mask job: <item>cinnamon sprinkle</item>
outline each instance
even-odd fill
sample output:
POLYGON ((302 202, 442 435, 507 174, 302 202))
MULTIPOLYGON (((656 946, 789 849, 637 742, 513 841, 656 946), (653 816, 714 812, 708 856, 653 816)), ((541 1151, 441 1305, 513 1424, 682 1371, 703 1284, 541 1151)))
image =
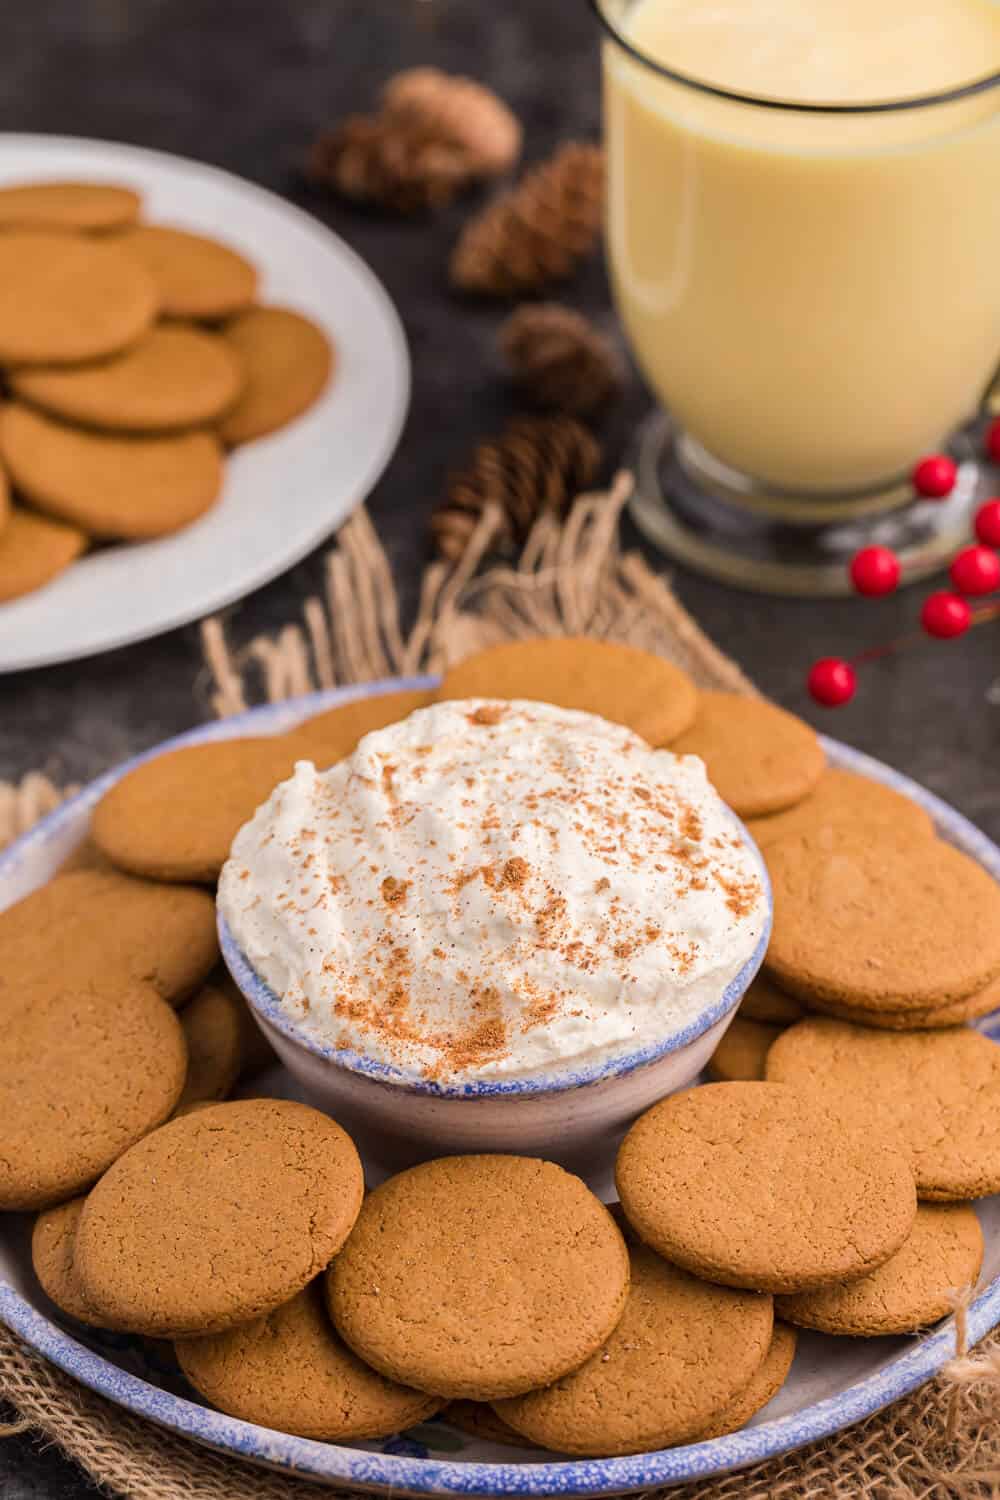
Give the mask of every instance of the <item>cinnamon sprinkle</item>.
POLYGON ((473 724, 481 726, 497 726, 507 713, 507 709, 499 704, 479 706, 472 714, 467 715, 468 721, 473 724))

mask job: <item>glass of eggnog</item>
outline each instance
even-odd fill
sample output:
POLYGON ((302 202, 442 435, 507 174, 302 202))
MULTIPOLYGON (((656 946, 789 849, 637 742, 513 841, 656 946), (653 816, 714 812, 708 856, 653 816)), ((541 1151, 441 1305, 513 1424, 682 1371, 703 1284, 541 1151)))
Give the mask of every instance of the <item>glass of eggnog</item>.
POLYGON ((608 181, 607 242, 614 298, 632 350, 663 410, 640 434, 636 512, 640 524, 671 553, 731 581, 784 592, 837 592, 846 586, 845 559, 868 540, 888 541, 903 553, 913 577, 934 568, 967 530, 972 509, 998 481, 981 461, 975 426, 1000 358, 1000 0, 591 0, 604 26, 604 102, 608 181), (944 448, 959 462, 958 483, 944 505, 915 502, 910 475, 921 457, 944 448))

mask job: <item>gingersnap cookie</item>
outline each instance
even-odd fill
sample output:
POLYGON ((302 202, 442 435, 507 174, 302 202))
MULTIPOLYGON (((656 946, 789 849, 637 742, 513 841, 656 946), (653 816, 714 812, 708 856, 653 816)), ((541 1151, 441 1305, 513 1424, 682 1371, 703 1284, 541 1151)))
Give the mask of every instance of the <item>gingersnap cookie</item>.
POLYGON ((685 672, 660 657, 629 646, 591 639, 590 638, 541 638, 503 643, 472 655, 446 672, 437 699, 489 698, 534 700, 598 715, 629 727, 655 747, 671 742, 694 722, 698 700, 696 688, 685 672))
POLYGON ((61 874, 0 914, 0 950, 3 954, 0 991, 45 978, 53 987, 92 984, 102 989, 114 985, 147 984, 163 998, 177 1005, 189 996, 208 975, 219 956, 213 899, 203 890, 133 879, 109 868, 102 870, 79 870, 61 874))
POLYGON ((468 1400, 451 1401, 444 1409, 442 1417, 449 1425, 481 1441, 524 1447, 536 1446, 516 1432, 487 1403, 468 1400))
POLYGON ((11 371, 10 384, 16 395, 60 419, 111 431, 154 433, 215 422, 234 403, 244 382, 242 369, 225 341, 214 334, 181 325, 165 324, 153 328, 143 339, 122 353, 102 361, 73 367, 40 367, 11 371))
POLYGON ((72 873, 85 870, 89 871, 96 870, 107 872, 113 869, 110 863, 96 847, 87 833, 59 865, 55 873, 57 875, 72 873))
POLYGON ((191 523, 211 507, 220 493, 223 476, 222 453, 214 436, 203 431, 153 437, 110 435, 78 429, 14 402, 0 409, 0 453, 17 488, 41 510, 103 539, 146 539, 167 534, 191 523))
POLYGON ((815 731, 802 720, 762 698, 733 693, 701 691, 694 723, 670 745, 677 754, 696 754, 705 762, 708 778, 724 801, 741 817, 756 817, 777 812, 801 802, 818 783, 825 768, 825 756, 815 731))
POLYGON ((582 1364, 610 1335, 625 1307, 629 1263, 622 1235, 604 1206, 579 1179, 551 1163, 514 1155, 453 1156, 422 1164, 391 1178, 368 1195, 348 1242, 327 1275, 327 1297, 336 1328, 357 1355, 390 1378, 442 1397, 490 1400, 547 1385, 582 1364))
POLYGON ((99 1317, 128 1332, 174 1338, 215 1333, 263 1316, 294 1296, 325 1267, 342 1245, 356 1217, 363 1193, 362 1167, 351 1139, 332 1119, 304 1105, 274 1098, 217 1104, 176 1118, 121 1155, 90 1194, 77 1231, 76 1264, 84 1292, 99 1317))
POLYGON ((291 309, 276 307, 251 307, 228 323, 221 334, 245 373, 245 382, 238 401, 219 424, 219 434, 225 444, 232 446, 252 440, 280 428, 309 409, 329 381, 335 354, 326 334, 313 322, 291 309))
POLYGON ((884 1140, 804 1090, 770 1082, 713 1083, 667 1098, 642 1115, 627 1134, 618 1154, 616 1179, 623 1210, 642 1240, 668 1259, 694 1273, 724 1284, 771 1292, 792 1292, 863 1274, 883 1263, 901 1246, 912 1226, 917 1204, 913 1176, 904 1150, 891 1132, 884 1140))
POLYGON ((975 1210, 965 1205, 920 1204, 912 1231, 900 1250, 878 1269, 859 1279, 778 1299, 778 1309, 791 1323, 831 1334, 864 1337, 915 1332, 948 1315, 954 1308, 954 1294, 976 1282, 983 1262, 983 1236, 975 1210))
POLYGON ((884 831, 899 836, 931 837, 935 832, 932 818, 918 803, 875 780, 840 768, 826 768, 808 796, 793 807, 759 818, 748 819, 747 826, 758 845, 763 848, 791 833, 814 833, 828 827, 844 827, 876 837, 884 831))
POLYGON ((745 1019, 780 1026, 789 1025, 802 1018, 806 1011, 799 1000, 778 989, 766 973, 759 972, 751 984, 739 1005, 739 1016, 745 1019))
POLYGON ((58 988, 41 978, 0 987, 0 1118, 4 1120, 0 1170, 0 1209, 39 1209, 61 1202, 83 1191, 130 1146, 167 1118, 180 1096, 186 1069, 186 1047, 176 1015, 151 987, 137 983, 85 983, 58 988))
POLYGON ((115 238, 116 245, 151 277, 159 297, 162 316, 168 318, 217 320, 238 313, 252 303, 257 289, 257 272, 253 265, 233 248, 217 240, 165 225, 141 224, 126 230, 115 238))
POLYGON ((873 1136, 900 1139, 909 1155, 921 1199, 952 1201, 977 1198, 1000 1191, 1000 1046, 979 1032, 961 1026, 939 1031, 890 1032, 814 1016, 789 1029, 773 1045, 766 1064, 767 1078, 792 1087, 831 1107, 850 1112, 873 1136))
POLYGON ((436 1415, 443 1401, 385 1379, 360 1361, 341 1340, 329 1320, 319 1287, 312 1283, 280 1307, 258 1320, 206 1337, 179 1341, 174 1345, 178 1363, 187 1379, 212 1405, 234 1417, 275 1430, 324 1442, 388 1436, 436 1415))
POLYGON ((22 183, 0 189, 0 229, 54 230, 98 233, 123 228, 137 220, 141 209, 141 196, 131 189, 118 184, 75 181, 47 181, 22 183))
POLYGON ((924 1009, 909 1009, 905 1011, 882 1011, 839 1005, 829 1000, 811 1001, 811 1009, 860 1025, 892 1030, 938 1030, 979 1019, 1000 1008, 1000 978, 994 980, 982 990, 962 1000, 924 1009))
POLYGON ((390 693, 370 698, 360 698, 315 715, 304 721, 285 737, 293 746, 296 758, 313 760, 319 769, 327 768, 350 755, 365 735, 403 720, 415 711, 428 705, 434 697, 429 691, 413 690, 390 693))
POLYGON ((733 1019, 707 1064, 707 1071, 712 1078, 719 1081, 762 1080, 765 1076, 765 1063, 770 1046, 782 1032, 783 1027, 751 1021, 738 1016, 733 1019))
POLYGON ((32 1261, 35 1274, 44 1292, 61 1311, 83 1324, 94 1324, 95 1315, 84 1294, 75 1271, 75 1244, 76 1230, 86 1197, 80 1196, 39 1213, 34 1225, 31 1244, 32 1261))
POLYGON ((8 602, 40 588, 53 580, 86 550, 87 536, 76 527, 40 516, 22 508, 14 508, 0 530, 0 603, 8 602))
POLYGON ((794 1328, 776 1319, 768 1353, 748 1384, 723 1411, 716 1415, 708 1426, 696 1436, 699 1441, 708 1441, 740 1430, 775 1397, 786 1381, 796 1352, 797 1334, 794 1328))
POLYGON ((644 1246, 630 1247, 630 1286, 623 1316, 604 1344, 580 1368, 542 1389, 495 1403, 495 1410, 514 1430, 546 1448, 573 1454, 601 1456, 646 1452, 697 1437, 718 1411, 727 1407, 753 1377, 767 1355, 772 1339, 772 1298, 707 1283, 670 1264, 644 1246))
POLYGON ((239 1078, 248 1078, 277 1063, 276 1054, 257 1023, 247 1002, 228 973, 219 973, 214 986, 224 991, 235 1008, 239 1027, 239 1078))
POLYGON ((209 983, 203 987, 184 1009, 181 1018, 188 1054, 188 1069, 178 1108, 184 1108, 197 1102, 218 1101, 226 1098, 239 1078, 242 1062, 243 1024, 238 1003, 229 989, 209 983))
POLYGON ((286 737, 260 737, 210 742, 165 752, 139 765, 115 784, 94 809, 90 834, 98 847, 118 868, 164 881, 215 882, 235 835, 279 782, 291 775, 297 751, 286 737))
POLYGON ((113 242, 62 233, 11 229, 0 234, 0 362, 7 364, 72 364, 112 355, 127 347, 151 327, 158 310, 158 294, 150 272, 113 242))
POLYGON ((802 998, 870 1009, 925 1009, 963 999, 983 989, 1000 974, 1000 885, 975 861, 942 841, 830 827, 815 833, 789 835, 768 847, 766 857, 774 895, 774 924, 764 967, 781 987, 802 998))

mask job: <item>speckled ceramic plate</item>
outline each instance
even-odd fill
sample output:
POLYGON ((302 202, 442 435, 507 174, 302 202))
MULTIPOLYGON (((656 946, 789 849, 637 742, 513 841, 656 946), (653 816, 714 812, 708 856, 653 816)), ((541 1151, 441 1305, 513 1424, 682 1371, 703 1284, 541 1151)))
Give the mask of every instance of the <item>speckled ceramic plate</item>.
MULTIPOLYGON (((481 1442, 436 1421, 385 1442, 339 1446, 291 1437, 230 1418, 199 1405, 156 1345, 72 1326, 47 1302, 30 1269, 28 1218, 0 1217, 0 1318, 47 1358, 108 1399, 190 1439, 249 1460, 319 1481, 399 1495, 489 1496, 602 1495, 643 1490, 727 1472, 794 1449, 866 1417, 930 1379, 954 1352, 954 1329, 950 1320, 921 1337, 856 1340, 803 1334, 788 1382, 775 1399, 740 1434, 629 1458, 538 1462, 538 1453, 481 1442)), ((0 909, 47 879, 85 833, 91 807, 123 768, 98 780, 0 857, 0 909)), ((830 739, 824 743, 831 762, 872 777, 917 800, 931 813, 941 834, 1000 878, 1000 850, 949 806, 887 767, 830 739)), ((323 694, 279 706, 261 708, 170 741, 172 745, 284 730, 304 716, 352 696, 433 685, 424 679, 323 694)), ((975 1342, 1000 1322, 1000 1199, 987 1199, 977 1205, 987 1244, 981 1286, 969 1314, 969 1336, 975 1342)), ((293 1093, 279 1068, 268 1079, 274 1093, 293 1093)), ((1000 1032, 996 1015, 981 1024, 986 1033, 1000 1032)))
POLYGON ((178 533, 151 541, 101 548, 80 560, 46 587, 0 607, 0 673, 88 656, 156 635, 211 612, 257 588, 297 562, 343 522, 369 494, 396 447, 409 401, 410 368, 405 336, 391 300, 374 275, 344 241, 300 209, 264 189, 214 167, 154 151, 112 143, 59 137, 0 134, 0 186, 19 181, 74 178, 121 182, 142 192, 146 217, 226 240, 253 259, 260 273, 260 300, 293 307, 320 324, 337 348, 337 372, 314 406, 286 427, 237 450, 228 459, 221 498, 207 514, 178 533))

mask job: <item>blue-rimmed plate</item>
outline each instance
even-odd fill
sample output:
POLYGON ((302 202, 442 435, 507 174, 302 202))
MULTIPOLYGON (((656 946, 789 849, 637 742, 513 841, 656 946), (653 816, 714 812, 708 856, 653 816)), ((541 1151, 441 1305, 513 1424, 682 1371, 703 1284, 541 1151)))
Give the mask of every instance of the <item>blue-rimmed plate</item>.
MULTIPOLYGON (((257 1463, 333 1484, 398 1494, 494 1496, 601 1495, 643 1490, 723 1473, 799 1447, 861 1419, 911 1391, 935 1374, 954 1351, 954 1329, 950 1320, 922 1337, 855 1340, 803 1334, 788 1382, 771 1404, 740 1433, 715 1440, 629 1458, 538 1462, 537 1453, 495 1445, 458 1433, 439 1421, 379 1443, 336 1446, 279 1434, 211 1411, 193 1399, 158 1345, 74 1327, 57 1313, 36 1284, 30 1264, 28 1219, 11 1216, 0 1220, 0 1319, 51 1361, 109 1400, 188 1438, 257 1463)), ((127 766, 95 782, 0 856, 0 909, 47 879, 83 836, 94 803, 127 766)), ((940 833, 1000 878, 1000 849, 945 803, 887 767, 830 739, 824 744, 831 762, 876 779, 921 803, 932 815, 940 833)), ((352 697, 433 685, 432 679, 413 679, 329 692, 248 713, 176 738, 169 746, 284 730, 306 715, 352 697)), ((977 1207, 987 1241, 981 1288, 969 1312, 969 1339, 975 1342, 1000 1322, 1000 1199, 984 1199, 977 1207)), ((275 1092, 293 1092, 277 1068, 269 1081, 275 1092)), ((990 1034, 1000 1023, 995 1016, 980 1024, 990 1034)))

